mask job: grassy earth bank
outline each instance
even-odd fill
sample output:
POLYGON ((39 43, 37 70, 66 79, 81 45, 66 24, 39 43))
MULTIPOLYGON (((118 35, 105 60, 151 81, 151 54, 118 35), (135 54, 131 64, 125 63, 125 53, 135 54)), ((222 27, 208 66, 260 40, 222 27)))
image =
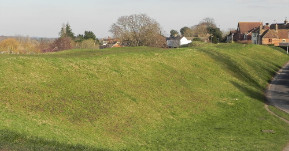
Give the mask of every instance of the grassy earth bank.
POLYGON ((100 50, 70 50, 62 52, 36 55, 0 55, 0 121, 0 150, 160 150, 280 150, 289 140, 289 127, 282 121, 268 113, 264 108, 265 97, 263 92, 270 79, 289 58, 281 50, 264 46, 232 44, 221 44, 219 45, 204 45, 190 48, 172 49, 162 49, 143 47, 100 50), (261 130, 273 130, 275 133, 265 133, 261 130))

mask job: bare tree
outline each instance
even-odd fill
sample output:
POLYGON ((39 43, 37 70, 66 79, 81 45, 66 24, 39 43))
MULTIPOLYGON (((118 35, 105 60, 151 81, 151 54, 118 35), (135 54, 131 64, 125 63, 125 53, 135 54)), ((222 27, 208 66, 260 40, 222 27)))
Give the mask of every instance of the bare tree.
POLYGON ((127 16, 123 16, 119 18, 118 18, 117 22, 112 25, 110 31, 114 36, 116 38, 120 39, 123 44, 130 46, 159 46, 159 42, 164 40, 159 40, 159 38, 163 38, 165 37, 159 35, 161 34, 161 29, 159 23, 158 23, 153 19, 144 14, 135 14, 133 15, 127 16))
POLYGON ((57 51, 66 50, 74 48, 75 43, 74 42, 70 37, 61 37, 57 39, 50 45, 50 49, 46 50, 43 51, 45 52, 52 52, 57 51))
POLYGON ((196 25, 191 28, 192 30, 193 35, 197 37, 206 37, 210 36, 210 31, 207 30, 213 28, 217 28, 217 27, 214 19, 212 18, 206 17, 208 18, 205 18, 201 21, 200 21, 198 25, 196 25))
POLYGON ((191 28, 192 30, 192 32, 193 36, 198 37, 206 37, 208 35, 208 31, 207 30, 208 26, 204 24, 199 24, 197 25, 196 25, 191 28))

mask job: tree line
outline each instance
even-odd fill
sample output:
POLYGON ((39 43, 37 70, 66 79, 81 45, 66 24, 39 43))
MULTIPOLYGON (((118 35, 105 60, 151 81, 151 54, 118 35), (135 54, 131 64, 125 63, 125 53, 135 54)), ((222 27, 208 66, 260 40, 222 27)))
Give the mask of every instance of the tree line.
POLYGON ((43 38, 39 39, 35 39, 28 37, 23 37, 19 36, 11 38, 3 39, 5 40, 0 41, 0 53, 11 53, 15 54, 34 53, 48 52, 52 52, 76 48, 77 49, 98 49, 99 47, 99 40, 97 39, 95 34, 91 31, 85 31, 84 34, 80 34, 76 36, 75 35, 72 30, 71 26, 70 27, 69 23, 63 25, 59 33, 59 37, 55 39, 45 39, 43 38))
POLYGON ((33 39, 29 37, 23 37, 19 36, 17 37, 9 38, 5 39, 0 42, 0 53, 17 54, 37 53, 39 53, 43 52, 43 50, 47 49, 53 42, 53 40, 51 39, 33 39))
POLYGON ((189 37, 194 37, 194 40, 199 41, 205 41, 215 43, 223 42, 225 39, 225 37, 223 37, 223 34, 221 30, 217 26, 213 18, 204 18, 203 20, 199 22, 199 24, 189 27, 186 26, 180 29, 180 33, 176 30, 171 30, 170 33, 170 37, 176 37, 180 36, 189 37))
POLYGON ((95 34, 91 31, 85 31, 84 34, 80 34, 76 36, 75 35, 72 30, 71 26, 67 23, 68 24, 63 25, 59 34, 60 37, 55 40, 50 46, 48 49, 43 50, 44 52, 48 52, 59 51, 64 50, 77 48, 78 49, 98 49, 99 47, 99 40, 97 39, 95 34))
MULTIPOLYGON (((6 39, 0 42, 0 52, 17 53, 28 53, 51 52, 58 51, 77 48, 78 49, 99 49, 100 42, 92 31, 84 31, 84 34, 80 34, 76 36, 73 32, 71 26, 67 23, 62 26, 59 33, 59 37, 54 40, 33 40, 29 38, 22 38, 24 37, 6 39)), ((132 15, 119 17, 117 21, 113 23, 109 30, 116 39, 124 46, 139 46, 162 47, 166 47, 166 37, 162 34, 164 33, 159 23, 145 14, 134 14, 132 15)), ((208 39, 210 42, 217 43, 222 41, 222 33, 216 25, 214 19, 210 18, 204 18, 199 24, 189 27, 184 27, 180 29, 180 33, 176 30, 170 30, 170 36, 173 37, 183 36, 188 37, 195 37, 194 40, 204 40, 208 39)))

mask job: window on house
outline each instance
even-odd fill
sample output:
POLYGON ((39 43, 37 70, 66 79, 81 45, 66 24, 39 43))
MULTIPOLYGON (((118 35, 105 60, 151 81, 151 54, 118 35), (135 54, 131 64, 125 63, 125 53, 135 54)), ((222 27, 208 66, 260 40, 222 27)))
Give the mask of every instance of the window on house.
POLYGON ((282 42, 285 43, 286 41, 286 39, 283 39, 282 42))
POLYGON ((269 42, 272 42, 272 39, 269 39, 269 42))

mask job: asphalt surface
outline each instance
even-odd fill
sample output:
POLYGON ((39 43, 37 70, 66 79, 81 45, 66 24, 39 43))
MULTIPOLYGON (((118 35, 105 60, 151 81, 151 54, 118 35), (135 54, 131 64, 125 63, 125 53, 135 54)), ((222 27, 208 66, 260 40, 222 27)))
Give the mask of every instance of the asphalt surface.
POLYGON ((286 64, 277 74, 272 81, 268 88, 267 93, 267 97, 269 101, 270 104, 288 113, 289 113, 289 63, 286 64))

